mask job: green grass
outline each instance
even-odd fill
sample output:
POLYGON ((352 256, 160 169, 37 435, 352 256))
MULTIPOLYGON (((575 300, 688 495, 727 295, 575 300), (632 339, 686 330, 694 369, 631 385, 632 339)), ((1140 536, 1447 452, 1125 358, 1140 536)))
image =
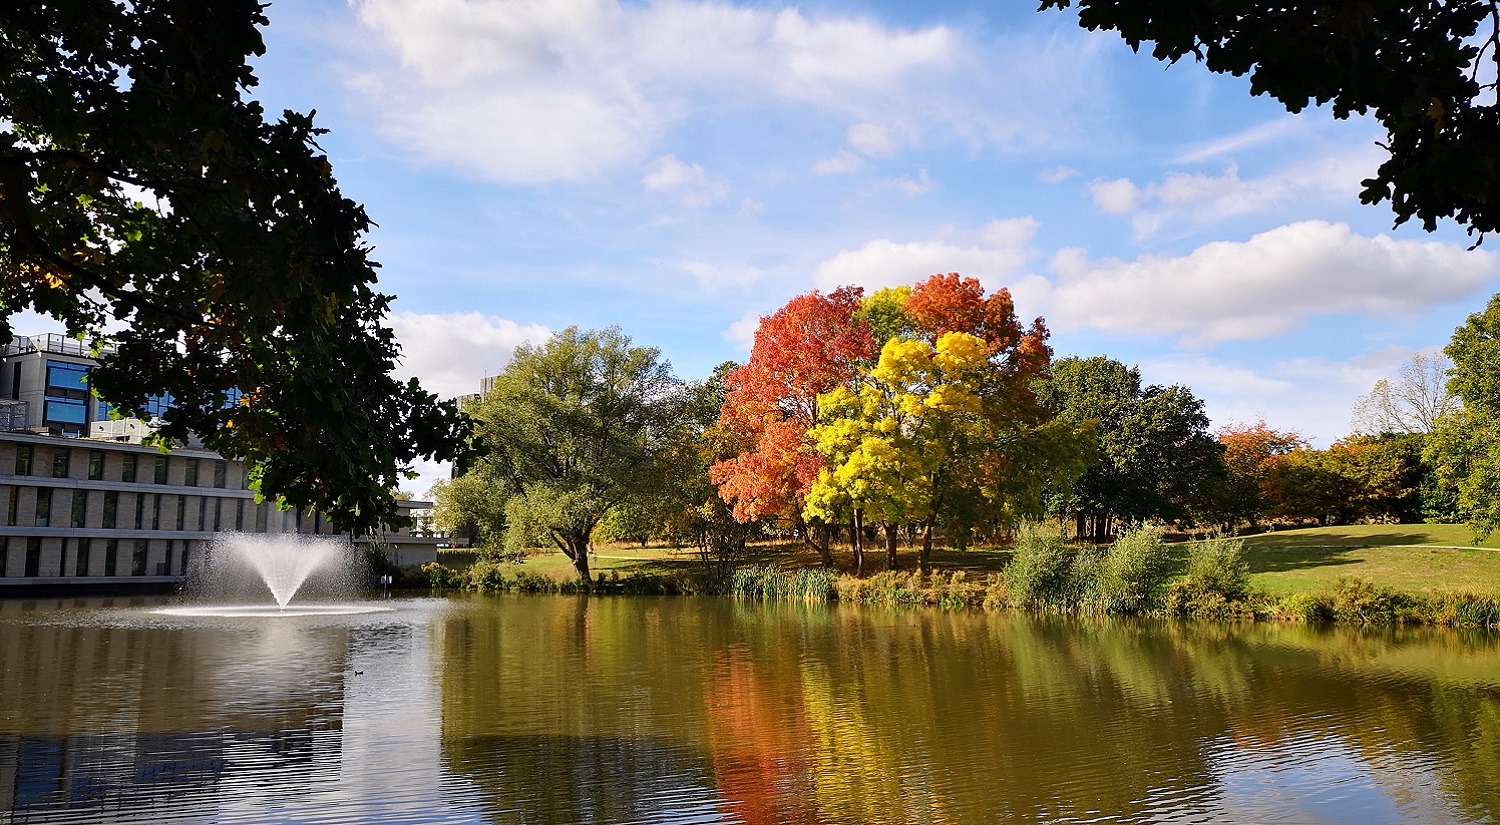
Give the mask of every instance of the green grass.
POLYGON ((1331 592, 1340 576, 1362 577, 1395 591, 1419 593, 1454 590, 1500 595, 1500 551, 1496 536, 1476 548, 1468 528, 1462 525, 1405 524, 1401 525, 1364 525, 1293 530, 1246 537, 1244 558, 1250 566, 1252 586, 1277 596, 1297 592, 1331 592))

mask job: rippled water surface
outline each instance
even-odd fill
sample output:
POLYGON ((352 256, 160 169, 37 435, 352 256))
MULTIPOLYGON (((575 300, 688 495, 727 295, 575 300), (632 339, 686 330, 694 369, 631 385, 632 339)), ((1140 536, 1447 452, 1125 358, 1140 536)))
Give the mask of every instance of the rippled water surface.
POLYGON ((0 602, 0 823, 89 822, 861 823, 866 822, 1493 822, 1500 818, 1500 649, 1493 634, 1058 619, 931 611, 757 604, 727 599, 514 597, 384 601, 382 612, 229 617, 164 614, 149 600, 0 602))

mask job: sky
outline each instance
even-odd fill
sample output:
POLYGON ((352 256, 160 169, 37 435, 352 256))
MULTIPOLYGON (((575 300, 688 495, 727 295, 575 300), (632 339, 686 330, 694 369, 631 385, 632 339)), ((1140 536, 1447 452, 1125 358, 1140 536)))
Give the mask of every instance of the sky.
MULTIPOLYGON (((342 191, 368 208, 382 291, 397 295, 390 321, 403 347, 402 371, 445 397, 475 391, 481 378, 502 371, 514 346, 564 328, 620 326, 636 343, 657 347, 683 379, 702 379, 721 361, 746 358, 757 321, 799 293, 851 284, 877 289, 951 271, 1012 292, 1021 318, 1045 317, 1056 357, 1105 355, 1139 367, 1147 382, 1190 386, 1216 425, 1263 419, 1324 446, 1348 433, 1352 404, 1419 351, 1435 351, 1500 285, 1500 259, 1450 223, 1431 233, 1394 223, 1388 207, 1359 204, 1359 182, 1380 164, 1382 131, 1369 119, 1337 120, 1324 108, 1291 115, 1276 101, 1249 95, 1249 79, 1214 75, 1190 61, 1171 66, 1132 52, 1117 35, 1083 31, 1072 12, 1036 12, 1034 3, 733 2, 574 0, 280 0, 268 8, 267 53, 254 62, 267 111, 313 109, 342 191)), ((444 469, 423 465, 411 491, 421 494, 444 469)))

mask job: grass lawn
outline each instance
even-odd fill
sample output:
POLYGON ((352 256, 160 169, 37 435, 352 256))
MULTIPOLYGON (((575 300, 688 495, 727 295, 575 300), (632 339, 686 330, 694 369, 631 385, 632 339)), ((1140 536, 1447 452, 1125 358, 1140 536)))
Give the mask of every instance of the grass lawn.
POLYGON ((1495 535, 1479 546, 1474 546, 1471 532, 1463 525, 1406 524, 1402 525, 1364 525, 1293 530, 1246 537, 1245 554, 1255 586, 1274 594, 1315 591, 1331 591, 1340 576, 1357 576, 1398 591, 1426 593, 1443 590, 1458 590, 1500 595, 1500 543, 1495 535))
MULTIPOLYGON (((1410 524, 1406 525, 1365 525, 1280 531, 1246 537, 1245 554, 1255 586, 1273 594, 1297 592, 1331 592, 1340 576, 1357 576, 1394 590, 1423 593, 1448 589, 1500 595, 1500 535, 1476 547, 1467 526, 1410 524)), ((700 563, 693 549, 615 544, 600 547, 590 566, 593 573, 661 573, 692 568, 700 563)), ((966 569, 975 577, 1003 570, 1010 557, 1006 549, 977 548, 964 551, 935 548, 932 559, 937 570, 966 569)), ((761 545, 747 563, 767 562, 790 568, 816 566, 817 555, 801 544, 761 545)), ((564 581, 574 577, 571 563, 561 552, 544 552, 529 557, 515 569, 564 581)), ((879 546, 868 549, 866 571, 868 575, 884 569, 884 549, 879 546)), ((903 544, 898 557, 902 569, 911 570, 918 566, 916 549, 903 544)), ((844 572, 851 572, 848 545, 834 547, 835 558, 844 572)))

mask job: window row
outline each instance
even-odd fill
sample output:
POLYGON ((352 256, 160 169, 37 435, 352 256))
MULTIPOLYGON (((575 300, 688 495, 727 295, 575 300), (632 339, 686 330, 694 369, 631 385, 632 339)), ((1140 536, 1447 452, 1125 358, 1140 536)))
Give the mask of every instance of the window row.
MULTIPOLYGON (((87 479, 92 480, 114 480, 131 483, 147 481, 147 472, 151 483, 164 485, 170 483, 191 487, 206 486, 222 489, 228 486, 228 461, 220 460, 175 457, 163 454, 147 455, 87 449, 87 479), (172 471, 181 467, 180 477, 172 471)), ((55 478, 71 478, 74 452, 83 452, 63 445, 50 449, 31 444, 16 444, 13 471, 16 476, 49 475, 55 478)), ((238 489, 245 489, 242 478, 238 489)))
POLYGON ((158 576, 185 575, 194 545, 189 541, 170 540, 67 538, 44 547, 44 539, 37 537, 0 537, 0 576, 14 577, 73 576, 158 576))
POLYGON ((270 502, 255 503, 249 500, 185 495, 75 489, 69 490, 40 487, 2 486, 5 526, 66 527, 84 529, 115 529, 297 533, 326 534, 334 531, 317 511, 280 510, 270 502))

